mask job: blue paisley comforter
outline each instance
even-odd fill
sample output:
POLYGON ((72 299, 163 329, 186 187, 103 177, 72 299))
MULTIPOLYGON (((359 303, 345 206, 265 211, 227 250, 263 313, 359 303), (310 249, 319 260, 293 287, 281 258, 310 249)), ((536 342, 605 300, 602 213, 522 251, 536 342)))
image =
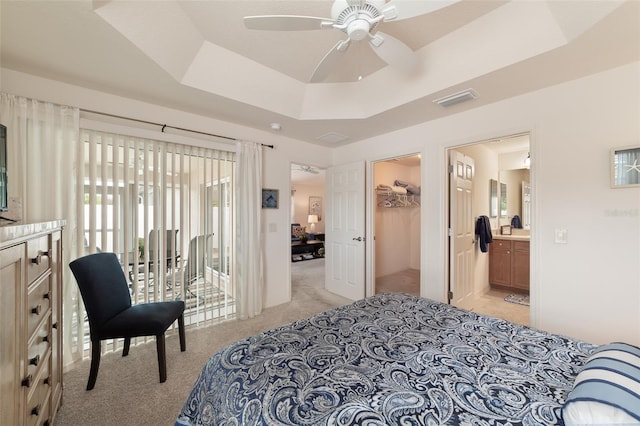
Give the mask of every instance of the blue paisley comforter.
POLYGON ((595 346, 579 341, 535 330, 495 318, 480 315, 426 299, 400 294, 380 294, 254 336, 231 345, 214 355, 205 365, 178 417, 175 425, 461 425, 546 425, 561 424, 561 407, 579 369, 595 346))

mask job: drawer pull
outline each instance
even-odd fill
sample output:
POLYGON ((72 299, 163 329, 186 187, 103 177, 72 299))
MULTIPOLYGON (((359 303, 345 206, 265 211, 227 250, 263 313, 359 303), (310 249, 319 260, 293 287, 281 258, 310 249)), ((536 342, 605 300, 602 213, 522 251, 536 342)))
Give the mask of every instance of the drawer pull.
POLYGON ((36 405, 36 406, 32 408, 31 413, 31 415, 36 416, 38 416, 40 413, 40 409, 41 411, 40 405, 36 405))
POLYGON ((50 293, 52 292, 48 291, 50 292, 46 292, 43 296, 43 299, 48 299, 46 300, 50 299, 50 293))
POLYGON ((48 342, 49 341, 49 337, 50 336, 46 335, 42 337, 42 341, 44 342, 48 342))
POLYGON ((55 329, 59 328, 58 327, 58 323, 56 322, 52 324, 52 328, 55 329))
POLYGON ((31 311, 31 313, 36 315, 40 315, 42 308, 42 306, 41 305, 37 305, 37 306, 32 308, 31 311))
POLYGON ((40 362, 40 355, 36 355, 36 356, 32 358, 29 360, 29 364, 32 365, 37 366, 40 362))
POLYGON ((38 251, 38 253, 36 257, 31 259, 31 261, 33 264, 40 265, 42 257, 48 257, 49 255, 49 251, 38 251))
POLYGON ((32 383, 33 378, 31 374, 30 373, 27 377, 22 380, 21 385, 24 387, 30 388, 32 383))
POLYGON ((44 384, 49 385, 50 383, 50 377, 46 377, 43 381, 44 384))

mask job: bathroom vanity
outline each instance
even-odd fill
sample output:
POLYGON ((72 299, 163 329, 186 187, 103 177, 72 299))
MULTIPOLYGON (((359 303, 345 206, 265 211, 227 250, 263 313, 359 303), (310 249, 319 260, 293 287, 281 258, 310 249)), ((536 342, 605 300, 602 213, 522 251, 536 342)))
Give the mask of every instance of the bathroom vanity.
POLYGON ((493 242, 489 245, 489 280, 490 284, 522 292, 528 292, 530 280, 530 256, 529 243, 530 237, 527 235, 497 235, 493 237, 493 242))

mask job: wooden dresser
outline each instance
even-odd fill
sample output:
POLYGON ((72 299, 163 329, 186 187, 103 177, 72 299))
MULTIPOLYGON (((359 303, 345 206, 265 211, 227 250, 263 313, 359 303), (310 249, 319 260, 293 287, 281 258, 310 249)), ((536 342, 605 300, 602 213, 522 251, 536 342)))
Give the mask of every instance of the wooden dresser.
POLYGON ((62 402, 62 231, 65 221, 48 222, 0 227, 0 414, 0 425, 51 425, 62 402))

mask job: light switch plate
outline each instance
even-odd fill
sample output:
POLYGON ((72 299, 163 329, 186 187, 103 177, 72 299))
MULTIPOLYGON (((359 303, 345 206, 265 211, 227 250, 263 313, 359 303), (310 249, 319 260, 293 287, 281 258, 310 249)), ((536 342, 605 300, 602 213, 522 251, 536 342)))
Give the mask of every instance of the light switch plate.
POLYGON ((568 233, 567 229, 555 229, 555 237, 554 242, 557 244, 567 244, 568 240, 568 233))

